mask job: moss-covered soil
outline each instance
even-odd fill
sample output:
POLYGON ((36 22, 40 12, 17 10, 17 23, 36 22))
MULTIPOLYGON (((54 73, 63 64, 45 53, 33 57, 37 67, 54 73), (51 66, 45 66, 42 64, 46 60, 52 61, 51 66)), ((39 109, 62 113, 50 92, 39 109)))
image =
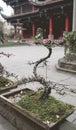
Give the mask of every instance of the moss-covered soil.
POLYGON ((73 110, 74 108, 73 106, 66 104, 58 100, 51 96, 50 96, 46 99, 40 99, 40 93, 38 92, 32 92, 34 93, 30 93, 21 98, 17 103, 17 105, 19 105, 21 107, 30 114, 36 118, 46 123, 48 122, 49 123, 53 122, 57 122, 69 115, 73 110))
POLYGON ((1 90, 5 88, 10 87, 11 84, 13 84, 13 82, 1 76, 0 77, 0 90, 1 90))

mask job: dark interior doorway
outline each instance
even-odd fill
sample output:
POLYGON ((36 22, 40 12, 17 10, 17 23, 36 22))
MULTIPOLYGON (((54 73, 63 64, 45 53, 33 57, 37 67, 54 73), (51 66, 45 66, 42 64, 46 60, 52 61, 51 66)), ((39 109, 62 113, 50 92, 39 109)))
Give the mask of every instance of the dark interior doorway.
POLYGON ((65 20, 63 16, 54 16, 53 19, 53 34, 55 39, 60 39, 58 38, 62 37, 63 33, 65 29, 65 20))

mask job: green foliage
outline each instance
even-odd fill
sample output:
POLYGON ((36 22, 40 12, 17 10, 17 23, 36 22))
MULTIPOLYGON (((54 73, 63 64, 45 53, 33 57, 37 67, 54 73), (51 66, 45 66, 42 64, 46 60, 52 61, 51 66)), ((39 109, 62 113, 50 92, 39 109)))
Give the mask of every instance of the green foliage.
POLYGON ((64 40, 74 43, 76 40, 76 31, 72 32, 66 33, 64 33, 64 40))
POLYGON ((0 23, 0 39, 4 37, 3 30, 3 26, 4 24, 1 20, 0 23))
POLYGON ((43 33, 42 28, 39 27, 38 29, 37 27, 36 36, 38 36, 38 38, 42 38, 43 37, 43 33))
POLYGON ((1 76, 0 77, 0 89, 4 88, 5 87, 6 87, 9 82, 7 79, 1 76))
POLYGON ((66 104, 60 101, 59 101, 53 97, 51 96, 50 96, 46 99, 45 100, 41 99, 39 99, 40 95, 40 93, 38 92, 36 93, 34 93, 30 95, 25 95, 17 104, 23 108, 32 115, 36 118, 37 118, 43 121, 44 122, 48 121, 51 122, 55 122, 62 119, 63 118, 71 112, 72 112, 73 108, 73 106, 66 104))
POLYGON ((64 34, 64 38, 65 48, 65 52, 66 54, 68 49, 68 53, 76 53, 76 31, 73 32, 65 33, 64 34))
POLYGON ((43 38, 43 33, 42 28, 38 27, 40 28, 37 28, 36 34, 34 38, 35 40, 35 44, 40 44, 42 42, 43 38))

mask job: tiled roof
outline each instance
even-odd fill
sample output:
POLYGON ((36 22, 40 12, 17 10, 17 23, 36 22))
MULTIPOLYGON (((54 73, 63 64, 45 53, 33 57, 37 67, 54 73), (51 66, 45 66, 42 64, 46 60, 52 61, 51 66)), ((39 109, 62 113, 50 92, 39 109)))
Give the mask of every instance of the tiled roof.
MULTIPOLYGON (((37 0, 35 3, 33 0, 28 0, 29 2, 36 6, 42 6, 55 3, 58 2, 63 1, 65 0, 48 0, 42 1, 42 2, 37 0)), ((16 0, 2 0, 7 3, 11 1, 12 1, 12 2, 16 0)))

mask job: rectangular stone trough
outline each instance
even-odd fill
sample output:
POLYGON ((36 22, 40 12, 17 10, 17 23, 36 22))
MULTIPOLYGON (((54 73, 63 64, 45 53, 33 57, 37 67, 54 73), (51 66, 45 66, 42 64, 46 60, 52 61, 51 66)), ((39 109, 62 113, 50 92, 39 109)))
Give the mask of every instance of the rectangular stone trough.
MULTIPOLYGON (((58 130, 58 125, 65 120, 66 117, 60 121, 59 121, 56 123, 52 123, 49 125, 48 125, 33 117, 22 109, 22 108, 17 106, 8 99, 10 96, 14 96, 14 95, 19 93, 21 90, 17 90, 19 91, 12 92, 6 93, 8 94, 0 95, 0 114, 6 118, 8 120, 10 120, 8 121, 17 128, 19 129, 17 130, 58 130)), ((28 89, 22 89, 23 92, 23 90, 27 92, 27 91, 31 91, 28 89)))

